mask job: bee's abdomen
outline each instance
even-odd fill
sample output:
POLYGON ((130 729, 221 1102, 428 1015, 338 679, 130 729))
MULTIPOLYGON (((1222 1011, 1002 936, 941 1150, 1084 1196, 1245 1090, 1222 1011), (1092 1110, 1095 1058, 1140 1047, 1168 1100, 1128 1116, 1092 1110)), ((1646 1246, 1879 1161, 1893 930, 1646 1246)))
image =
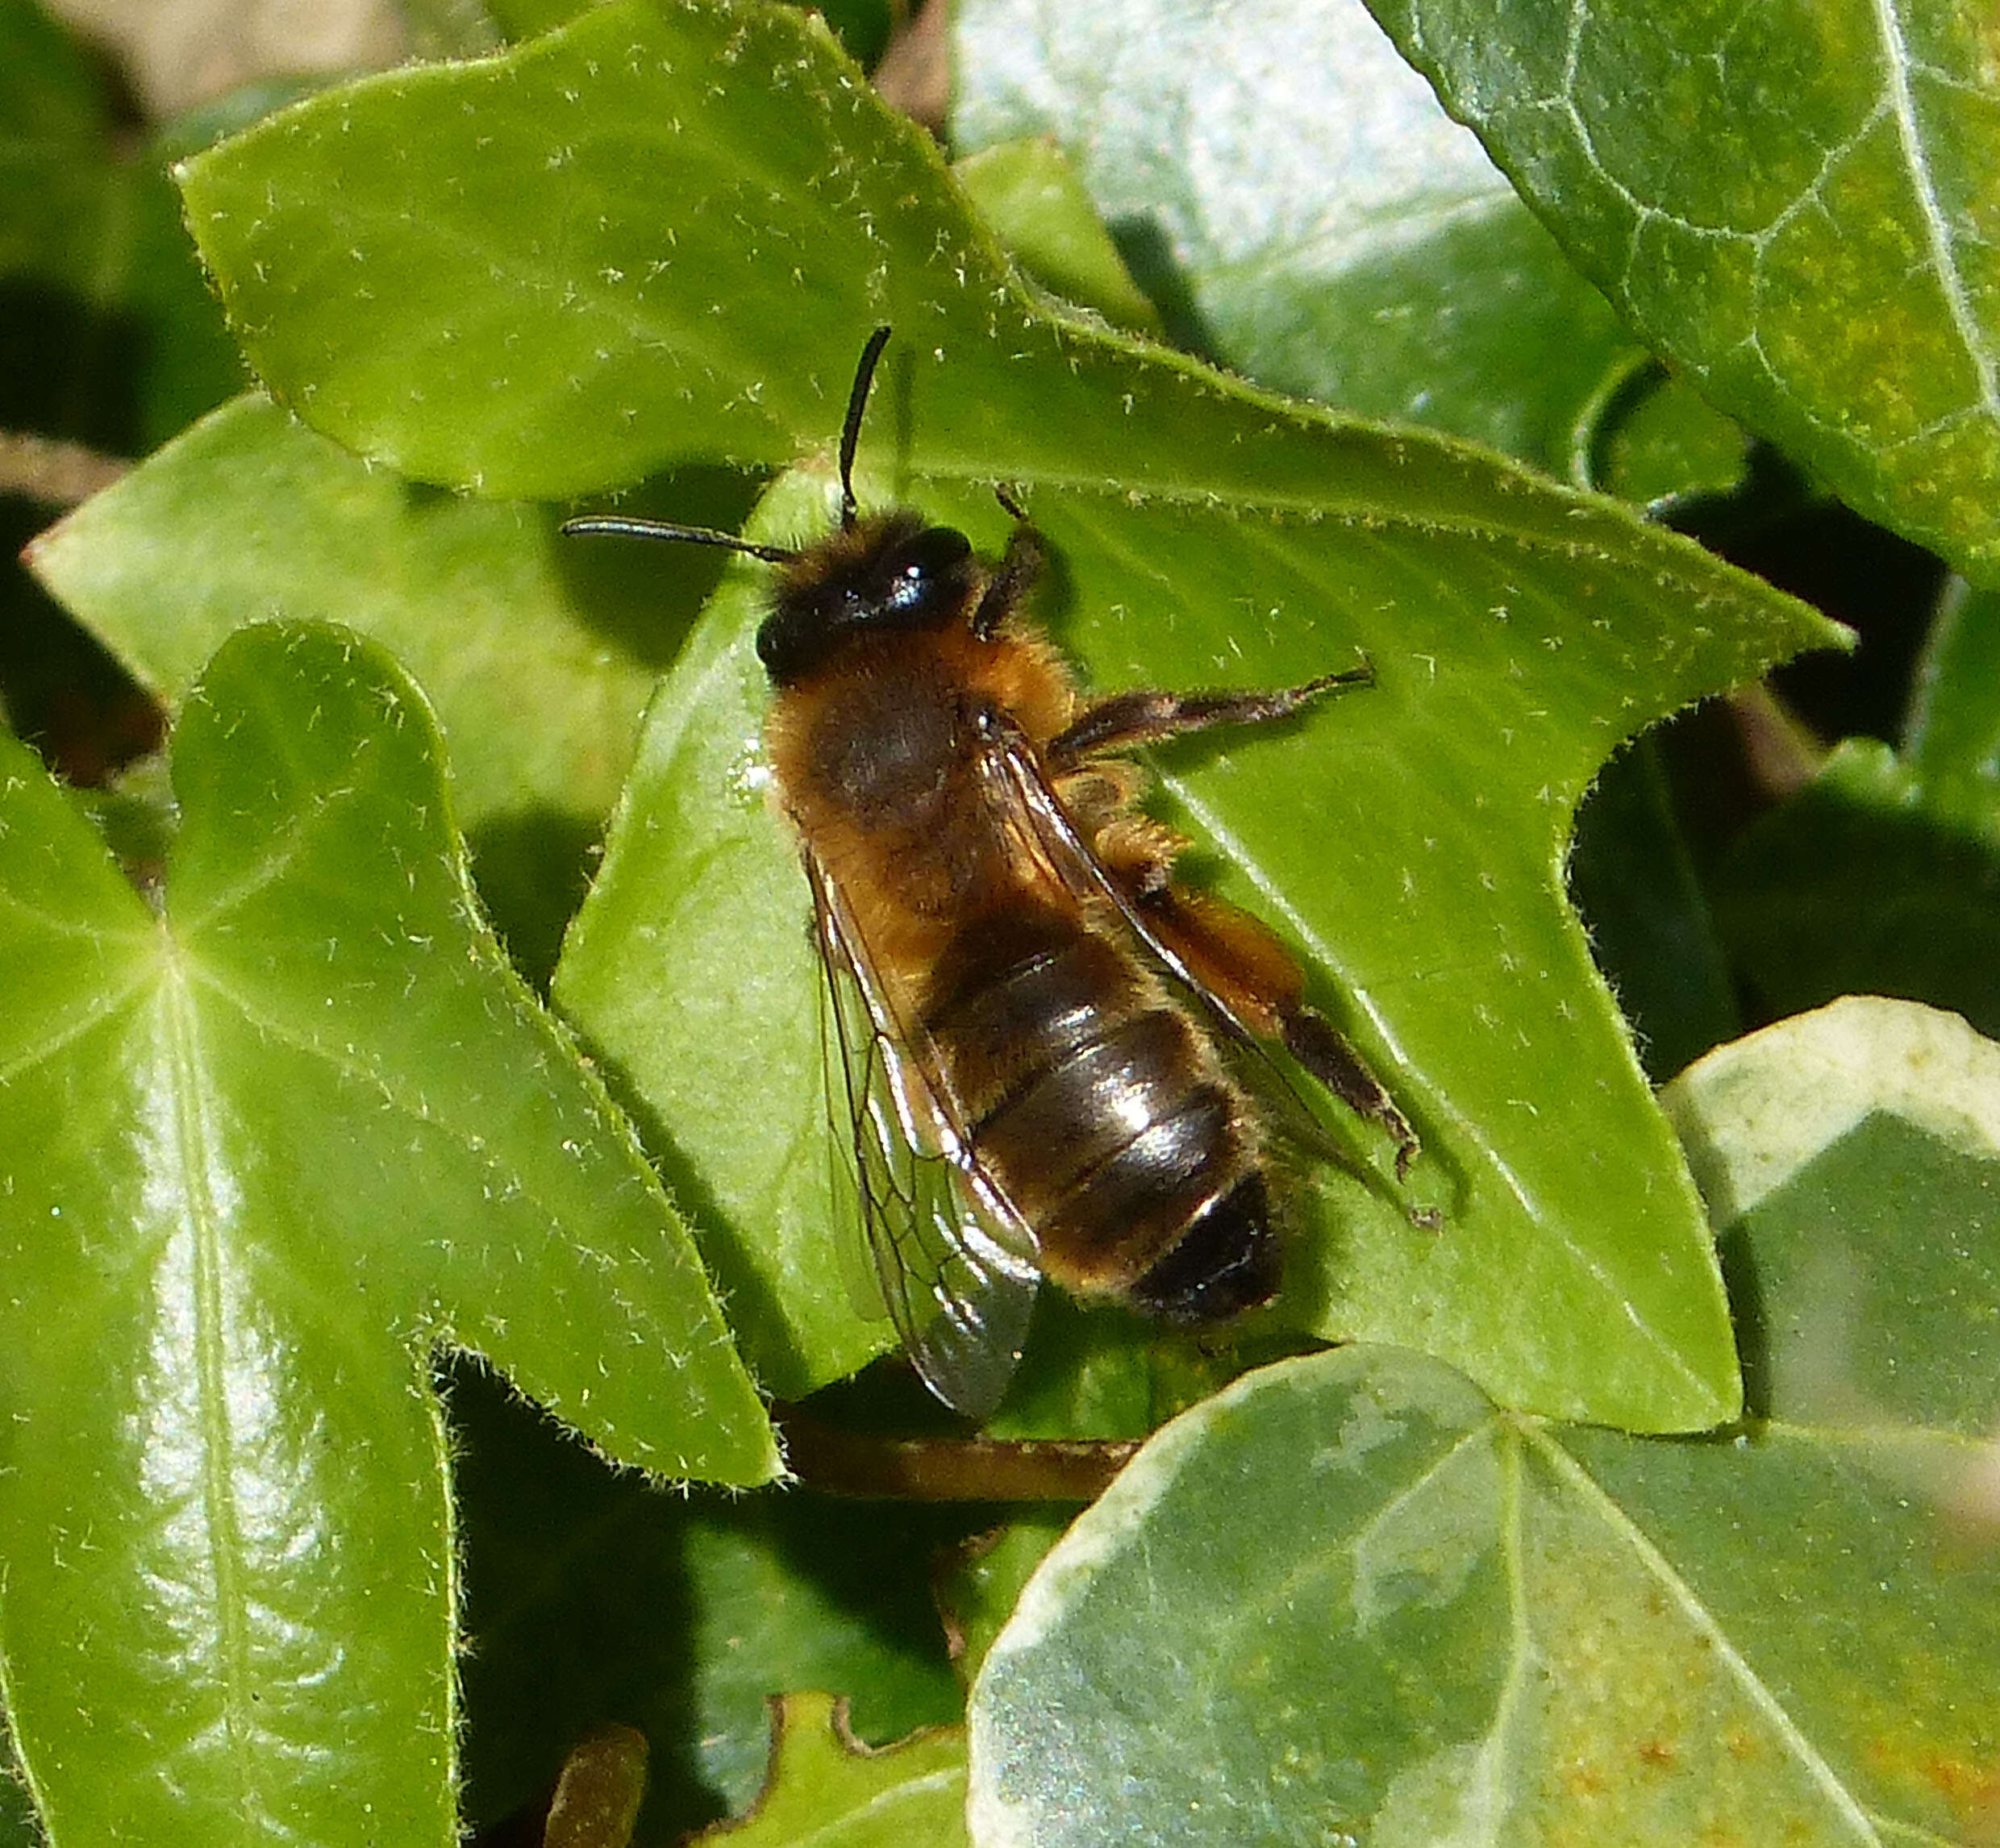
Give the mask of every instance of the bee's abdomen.
POLYGON ((981 1122, 1023 1082, 1086 1041, 1106 1018, 1127 1018, 1148 1005, 1148 984, 1130 957, 1065 915, 1044 908, 1015 906, 978 921, 956 934, 933 972, 923 1009, 923 1024, 950 1064, 969 1125, 981 1122))
POLYGON ((1252 1129, 1242 1101, 1194 1022, 1170 1004, 1127 952, 1060 913, 1036 909, 985 918, 961 934, 938 966, 924 1011, 925 1024, 958 1096, 965 1130, 977 1155, 1038 1236, 1044 1269, 1069 1288, 1115 1296, 1171 1321, 1214 1321, 1269 1297, 1276 1285, 1276 1245, 1252 1129))
POLYGON ((1243 1176, 1229 1192, 1215 1200, 1188 1226, 1183 1237, 1131 1286, 1127 1298, 1131 1306, 1174 1324, 1196 1325, 1219 1321, 1269 1301, 1276 1292, 1281 1279, 1282 1253, 1274 1228, 1263 1172, 1254 1169, 1243 1176))

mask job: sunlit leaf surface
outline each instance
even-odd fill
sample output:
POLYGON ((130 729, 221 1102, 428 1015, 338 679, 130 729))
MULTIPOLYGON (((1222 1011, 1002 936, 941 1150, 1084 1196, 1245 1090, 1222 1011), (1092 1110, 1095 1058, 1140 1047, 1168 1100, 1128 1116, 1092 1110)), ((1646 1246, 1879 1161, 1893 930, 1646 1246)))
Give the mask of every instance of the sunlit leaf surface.
MULTIPOLYGON (((1032 510, 1060 562, 1057 633, 1090 663, 1094 685, 1288 685, 1366 652, 1379 682, 1268 737, 1160 755, 1165 806, 1210 853, 1202 864, 1303 949, 1319 994, 1358 1038, 1427 1141, 1407 1197, 1382 1184, 1387 1151, 1355 1134, 1374 1184, 1327 1168, 1294 1190, 1301 1231, 1286 1307, 1294 1322, 1328 1336, 1398 1339, 1454 1358, 1510 1402, 1657 1428, 1712 1424, 1735 1408, 1735 1369, 1706 1229, 1563 897, 1557 869, 1569 811, 1598 755, 1640 718, 1642 685, 1658 710, 1748 671, 1748 634, 1656 606, 1624 564, 1658 547, 1701 575, 1715 568, 1645 530, 1551 497, 1569 526, 1558 551, 1469 520, 1461 530, 1385 517, 1371 532, 1254 505, 1130 506, 1074 489, 1035 496, 1032 510), (1411 1224, 1407 1205, 1430 1201, 1444 1213, 1440 1231, 1411 1224)), ((834 1249, 827 1169, 839 1147, 823 1101, 819 1015, 802 874, 771 805, 759 739, 765 693, 748 638, 762 611, 757 566, 733 575, 661 690, 601 876, 569 940, 556 991, 647 1117, 679 1192, 714 1206, 724 1233, 709 1248, 761 1375, 790 1395, 840 1376, 887 1340, 886 1324, 859 1321, 834 1249)), ((824 477, 784 489, 756 530, 790 539, 828 516, 824 477)), ((990 502, 936 486, 923 502, 998 547, 1005 520, 990 502)))
POLYGON ((0 793, 0 1209, 8 1446, 0 1546, 10 1564, 0 1619, 13 1738, 54 1839, 335 1838, 364 1802, 402 1842, 452 1840, 455 1567, 441 1416, 426 1383, 435 1346, 473 1349, 617 1457, 664 1474, 754 1483, 776 1469, 771 1434, 681 1227, 602 1089, 502 959, 470 897, 427 706, 392 663, 347 632, 263 626, 229 643, 191 694, 173 745, 180 817, 156 912, 125 884, 69 801, 11 740, 0 793), (339 1737, 337 1758, 299 1746, 339 1737))
POLYGON ((1779 1026, 1704 1059, 1669 1093, 1717 1213, 1751 1355, 1752 1419, 1733 1442, 1648 1440, 1502 1414, 1456 1375, 1403 1351, 1359 1347, 1262 1371, 1167 1427, 1048 1557, 989 1656, 972 1700, 972 1816, 981 1845, 1371 1839, 1684 1844, 1713 1835, 1813 1844, 1981 1840, 1994 1821, 2000 1725, 1990 1668, 2000 1647, 2000 1051, 1941 1014, 1872 1001, 1779 1026))
POLYGON ((1782 447, 1859 509, 1991 581, 2000 557, 1993 513, 2000 460, 2000 84, 1985 8, 1790 1, 1741 16, 1696 4, 1552 10, 1541 16, 1476 0, 1377 0, 1375 11, 1458 117, 1473 127, 1577 261, 1610 296, 1648 342, 1695 380, 1717 405, 1782 447))
MULTIPOLYGON (((183 170, 190 218, 258 368, 283 400, 340 439, 410 472, 504 493, 582 493, 679 460, 779 464, 831 444, 861 336, 879 321, 898 328, 867 433, 869 497, 906 494, 998 544, 992 483, 1013 482, 1050 537, 1057 568, 1044 610, 1096 686, 1281 683, 1369 656, 1381 686, 1273 739, 1168 760, 1165 804, 1308 959, 1317 992, 1391 1078, 1430 1147, 1414 1204, 1440 1209, 1444 1234, 1419 1233, 1402 1204, 1331 1173, 1306 1180, 1290 1313, 1319 1334, 1394 1335, 1461 1360, 1509 1402, 1660 1428, 1709 1424, 1735 1405, 1734 1357, 1697 1205, 1560 889, 1568 816, 1604 755, 1651 719, 1831 632, 1681 543, 1444 441, 1334 422, 1052 311, 1019 285, 925 139, 880 109, 816 27, 790 14, 623 1, 496 61, 381 77, 276 118, 183 170)), ((757 781, 757 680, 743 642, 755 615, 748 581, 682 656, 656 712, 594 901, 573 936, 560 986, 699 1220, 763 1376, 790 1392, 841 1373, 879 1342, 830 1272, 815 1003, 795 870, 757 781)), ((825 518, 798 507, 775 522, 791 538, 825 518)), ((661 581, 713 568, 660 561, 661 581)))
POLYGON ((258 397, 244 397, 204 420, 36 540, 28 559, 44 584, 165 701, 178 702, 210 655, 235 626, 260 618, 340 621, 390 647, 426 689, 451 746, 456 814, 472 844, 482 893, 518 957, 544 972, 583 882, 583 864, 627 770, 639 717, 654 680, 690 615, 650 582, 643 597, 616 594, 633 575, 620 559, 556 542, 548 509, 444 496, 362 464, 258 397))

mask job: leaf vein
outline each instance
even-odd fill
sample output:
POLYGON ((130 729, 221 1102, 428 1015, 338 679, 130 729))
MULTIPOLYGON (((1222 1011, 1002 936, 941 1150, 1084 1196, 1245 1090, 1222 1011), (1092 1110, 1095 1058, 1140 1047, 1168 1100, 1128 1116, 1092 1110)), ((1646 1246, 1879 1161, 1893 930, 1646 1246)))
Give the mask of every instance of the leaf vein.
POLYGON ((1635 1520, 1563 1446, 1543 1431, 1523 1428, 1523 1441, 1535 1444, 1555 1473, 1567 1480, 1583 1500, 1596 1507, 1605 1524, 1631 1547, 1636 1559, 1715 1650, 1717 1659, 1842 1817, 1867 1842, 1880 1846, 1881 1837, 1869 1816, 1766 1683, 1737 1647, 1685 1580, 1635 1520))
POLYGON ((1968 298, 1965 280, 1956 258, 1953 235, 1939 197, 1909 80, 1913 62, 1895 0, 1873 0, 1874 12, 1885 49, 1888 103, 1909 173, 1948 314, 1978 377, 1980 406, 1989 416, 2000 412, 2000 385, 1994 355, 1985 344, 1977 315, 1968 298))

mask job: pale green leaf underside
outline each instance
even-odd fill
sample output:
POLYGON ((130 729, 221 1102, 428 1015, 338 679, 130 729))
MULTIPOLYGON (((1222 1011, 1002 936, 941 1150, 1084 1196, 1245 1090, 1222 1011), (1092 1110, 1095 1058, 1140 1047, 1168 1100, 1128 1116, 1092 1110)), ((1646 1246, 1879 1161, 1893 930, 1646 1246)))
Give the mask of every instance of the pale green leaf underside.
POLYGON ((1628 372, 1640 350, 1595 289, 1585 281, 1467 131, 1450 120, 1358 0, 1104 1, 1080 8, 1029 0, 974 0, 953 11, 957 73, 952 125, 956 146, 978 150, 1009 137, 1047 137, 1066 152, 1181 340, 1259 382, 1366 415, 1402 418, 1480 440, 1559 474, 1568 471, 1612 380, 1628 372))
POLYGON ((1785 1022, 1710 1054, 1677 1078, 1660 1099, 1690 1148, 1696 1176, 1717 1224, 1726 1226, 1747 1213, 1873 1114, 1890 1113, 1967 1155, 2000 1160, 2000 1048, 1976 1033, 1959 1017, 1910 1001, 1855 996, 1785 1022))
POLYGON ((973 1832, 981 1844, 1210 1843, 1352 1838, 1389 1844, 1485 1839, 1529 1845, 1585 1838, 1669 1848, 1716 1834, 1819 1845, 1966 1840, 1995 1736, 1986 1667, 2000 1642, 1994 1569, 1947 1561, 1936 1546, 1937 1507, 1906 1494, 1908 1469, 1935 1440, 1887 1434, 1865 1456, 1843 1431, 1793 1428, 1733 1446, 1540 1427, 1500 1414, 1449 1371, 1404 1352, 1360 1347, 1268 1369, 1167 1427, 1044 1561, 988 1658, 971 1700, 973 1832))
POLYGON ((1750 1360, 1754 1418, 1732 1442, 1648 1440, 1502 1414, 1459 1377, 1407 1352, 1360 1347, 1265 1369, 1167 1426, 1046 1559, 990 1654, 971 1700, 973 1817, 981 1843, 1092 1842, 1117 1817, 1119 1840, 1190 1844, 1348 1834, 1373 1842, 1598 1840, 1677 1845, 1717 1834, 1820 1845, 1981 1839, 2000 1734, 1990 1668, 2000 1645, 1993 1430, 2000 1411, 2000 1152, 1992 1138, 2000 1051, 1931 1009, 1867 999, 1776 1026, 1710 1055, 1669 1089, 1675 1115, 1714 1183, 1750 1360))

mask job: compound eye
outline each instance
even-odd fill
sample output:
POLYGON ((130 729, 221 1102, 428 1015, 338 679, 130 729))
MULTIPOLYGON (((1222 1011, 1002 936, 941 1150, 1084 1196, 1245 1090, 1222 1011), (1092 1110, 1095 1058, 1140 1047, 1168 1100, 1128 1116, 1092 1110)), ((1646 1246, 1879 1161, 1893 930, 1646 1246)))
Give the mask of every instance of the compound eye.
POLYGON ((906 574, 938 576, 947 575, 971 556, 972 547, 967 536, 955 529, 939 526, 925 528, 911 541, 905 568, 906 574))
POLYGON ((894 553, 889 561, 884 601, 898 613, 915 613, 932 597, 939 585, 952 583, 962 575, 960 568, 972 556, 970 540, 956 529, 932 526, 915 535, 894 553))

